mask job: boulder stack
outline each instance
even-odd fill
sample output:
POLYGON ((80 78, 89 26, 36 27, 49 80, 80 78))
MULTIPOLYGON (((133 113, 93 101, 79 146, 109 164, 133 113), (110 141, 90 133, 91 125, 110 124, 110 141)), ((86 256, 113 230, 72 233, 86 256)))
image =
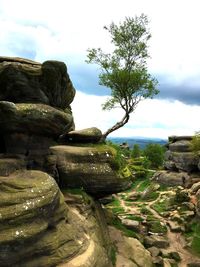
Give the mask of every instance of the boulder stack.
POLYGON ((159 171, 154 175, 153 179, 162 184, 173 186, 175 185, 188 186, 192 185, 196 181, 200 180, 200 171, 199 164, 200 160, 199 156, 195 154, 192 150, 191 145, 192 136, 169 136, 168 150, 165 154, 165 159, 164 166, 166 170, 164 171, 159 171))

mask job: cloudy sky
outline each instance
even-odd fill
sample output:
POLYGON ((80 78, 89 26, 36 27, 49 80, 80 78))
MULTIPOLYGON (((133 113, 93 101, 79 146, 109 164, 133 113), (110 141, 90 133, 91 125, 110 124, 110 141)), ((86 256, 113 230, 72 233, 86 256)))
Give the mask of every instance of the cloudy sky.
POLYGON ((87 0, 0 0, 0 55, 24 57, 41 62, 51 59, 64 61, 67 65, 71 79, 77 91, 75 99, 72 105, 77 129, 94 126, 98 127, 103 131, 114 124, 122 115, 120 110, 105 112, 101 110, 101 105, 109 94, 109 90, 98 85, 98 68, 93 65, 89 65, 85 63, 88 48, 95 48, 100 47, 104 50, 108 49, 110 42, 109 37, 103 27, 113 22, 118 23, 128 16, 132 17, 143 13, 147 15, 150 21, 149 26, 152 36, 149 48, 151 58, 148 63, 149 72, 158 79, 160 94, 154 99, 141 102, 126 127, 114 132, 113 136, 137 136, 166 138, 170 135, 184 135, 191 134, 200 129, 198 118, 200 111, 200 18, 199 14, 200 6, 200 0, 87 0))

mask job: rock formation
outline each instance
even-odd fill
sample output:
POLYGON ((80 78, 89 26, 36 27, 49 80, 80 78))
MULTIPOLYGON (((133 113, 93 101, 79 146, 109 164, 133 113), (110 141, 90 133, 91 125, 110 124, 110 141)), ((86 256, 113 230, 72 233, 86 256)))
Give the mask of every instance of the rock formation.
POLYGON ((129 179, 124 177, 114 165, 115 153, 106 146, 88 144, 97 142, 101 137, 101 131, 95 128, 79 131, 75 131, 73 116, 70 106, 75 94, 75 90, 69 77, 66 66, 63 62, 53 61, 47 61, 42 64, 29 60, 17 58, 0 57, 0 189, 1 193, 0 204, 0 266, 41 267, 59 266, 78 267, 112 267, 111 252, 112 246, 109 236, 103 209, 97 199, 102 196, 121 191, 129 186, 129 179), (86 194, 85 191, 93 195, 96 200, 86 194), (71 141, 79 144, 69 145, 71 141), (89 143, 82 146, 80 142, 89 143), (65 195, 61 193, 58 183, 65 195), (68 188, 72 189, 71 194, 68 188))
POLYGON ((199 162, 200 160, 198 156, 194 154, 191 150, 191 144, 192 136, 170 136, 169 139, 168 150, 165 154, 165 159, 164 166, 166 170, 164 171, 159 171, 154 175, 153 180, 155 180, 159 183, 172 186, 175 185, 187 186, 191 185, 196 181, 200 180, 200 173, 199 162))

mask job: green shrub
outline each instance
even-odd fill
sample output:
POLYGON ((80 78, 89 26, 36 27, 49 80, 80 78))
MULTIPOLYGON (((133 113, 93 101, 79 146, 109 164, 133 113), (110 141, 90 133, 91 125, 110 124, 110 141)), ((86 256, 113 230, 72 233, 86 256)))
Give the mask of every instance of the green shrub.
POLYGON ((147 145, 143 152, 144 156, 150 161, 150 167, 153 168, 158 168, 162 166, 163 166, 164 156, 165 151, 166 151, 165 147, 162 146, 158 144, 153 144, 151 143, 147 145))
POLYGON ((195 136, 193 136, 191 143, 191 148, 194 153, 196 153, 200 152, 200 132, 197 132, 195 136))
POLYGON ((138 158, 141 156, 141 150, 139 145, 138 144, 134 144, 133 149, 131 151, 131 158, 135 158, 133 159, 138 158))

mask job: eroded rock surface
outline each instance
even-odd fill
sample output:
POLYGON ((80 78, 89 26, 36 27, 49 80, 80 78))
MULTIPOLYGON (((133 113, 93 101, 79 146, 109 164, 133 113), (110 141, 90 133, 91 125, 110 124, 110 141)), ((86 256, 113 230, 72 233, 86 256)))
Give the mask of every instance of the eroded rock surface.
POLYGON ((53 266, 65 259, 75 254, 79 253, 83 246, 77 240, 83 240, 83 233, 80 233, 73 225, 68 223, 68 209, 54 179, 47 174, 39 171, 23 171, 8 177, 0 177, 0 188, 1 192, 0 205, 0 266, 53 266))
POLYGON ((16 104, 5 101, 0 101, 0 123, 1 133, 24 133, 40 135, 52 137, 57 137, 61 134, 66 130, 73 129, 73 118, 71 114, 59 110, 47 105, 41 104, 28 104, 30 103, 16 104))
POLYGON ((65 140, 69 142, 76 143, 96 143, 100 140, 102 136, 102 131, 95 127, 91 127, 91 128, 84 129, 76 131, 71 131, 64 135, 63 138, 65 140))
POLYGON ((40 103, 47 104, 51 106, 63 109, 69 108, 70 103, 72 102, 75 94, 75 90, 70 79, 68 74, 66 65, 62 62, 56 61, 47 61, 42 64, 29 60, 17 58, 0 57, 0 100, 2 100, 17 103, 40 103))
POLYGON ((117 249, 116 266, 117 267, 125 266, 130 267, 152 267, 153 265, 151 256, 149 251, 144 248, 143 246, 137 239, 124 236, 121 231, 120 231, 113 227, 109 227, 111 238, 116 246, 117 249))
POLYGON ((0 266, 20 266, 41 267, 56 266, 63 262, 78 262, 78 258, 90 251, 90 259, 87 266, 85 263, 70 265, 73 266, 90 267, 94 266, 101 267, 110 267, 111 265, 105 248, 108 241, 104 240, 103 224, 100 220, 101 207, 97 206, 90 198, 85 195, 85 197, 80 196, 78 201, 70 208, 65 202, 65 200, 58 187, 54 179, 46 173, 39 171, 20 171, 8 177, 0 177, 0 189, 1 193, 0 206, 0 266))
POLYGON ((122 191, 126 189, 130 186, 130 182, 129 178, 126 178, 121 175, 113 168, 114 156, 112 151, 109 147, 105 146, 82 147, 70 146, 54 146, 50 148, 52 154, 56 156, 56 164, 59 175, 60 181, 63 187, 76 188, 83 188, 89 193, 96 196, 100 196, 122 191))

